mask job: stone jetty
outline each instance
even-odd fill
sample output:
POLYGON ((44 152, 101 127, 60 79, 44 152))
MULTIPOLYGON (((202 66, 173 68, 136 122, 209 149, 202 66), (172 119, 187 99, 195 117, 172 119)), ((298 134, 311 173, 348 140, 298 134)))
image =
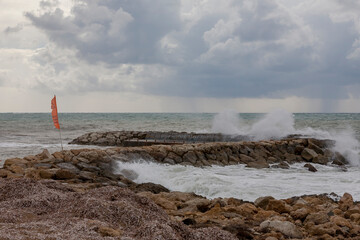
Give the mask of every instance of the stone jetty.
POLYGON ((314 171, 312 163, 342 165, 346 165, 347 161, 340 153, 332 151, 334 141, 308 138, 288 138, 283 140, 220 142, 215 142, 184 144, 156 145, 137 147, 109 147, 101 149, 75 149, 52 153, 46 150, 36 155, 19 158, 7 159, 0 171, 0 206, 2 213, 0 217, 0 233, 1 239, 47 239, 121 239, 125 240, 146 239, 240 239, 272 240, 277 239, 360 239, 360 203, 354 202, 352 196, 347 192, 343 196, 327 195, 299 196, 286 199, 275 199, 270 196, 260 197, 254 203, 232 198, 219 198, 210 200, 192 193, 173 192, 160 185, 152 183, 137 184, 133 180, 137 177, 135 172, 128 171, 116 172, 114 167, 117 161, 132 161, 140 159, 166 164, 180 164, 201 167, 212 165, 244 164, 253 168, 288 168, 290 163, 303 162, 310 171, 314 171))
POLYGON ((170 131, 166 132, 152 131, 112 131, 108 132, 93 132, 85 134, 77 138, 70 142, 70 144, 87 145, 110 146, 142 146, 164 144, 175 144, 194 143, 217 142, 236 142, 240 141, 249 140, 248 136, 238 136, 227 135, 212 133, 193 133, 170 131))

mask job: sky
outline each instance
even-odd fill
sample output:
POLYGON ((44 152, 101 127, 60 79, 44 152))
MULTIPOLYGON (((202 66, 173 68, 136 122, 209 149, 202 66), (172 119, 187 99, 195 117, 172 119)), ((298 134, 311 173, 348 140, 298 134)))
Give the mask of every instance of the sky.
POLYGON ((27 0, 0 0, 0 112, 50 112, 50 100, 56 93, 59 112, 218 112, 229 109, 241 112, 267 112, 280 108, 292 112, 360 112, 360 1, 355 0, 194 0, 27 0))

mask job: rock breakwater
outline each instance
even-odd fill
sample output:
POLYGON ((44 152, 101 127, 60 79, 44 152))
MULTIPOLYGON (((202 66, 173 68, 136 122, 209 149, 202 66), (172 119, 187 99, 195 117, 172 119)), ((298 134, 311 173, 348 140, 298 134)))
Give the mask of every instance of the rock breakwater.
POLYGON ((70 144, 88 145, 111 146, 142 146, 158 144, 175 143, 181 144, 183 143, 226 142, 234 142, 238 141, 249 140, 249 137, 243 136, 236 136, 219 134, 197 133, 178 132, 172 131, 167 132, 149 131, 112 131, 108 132, 94 132, 85 134, 77 138, 70 142, 70 144))

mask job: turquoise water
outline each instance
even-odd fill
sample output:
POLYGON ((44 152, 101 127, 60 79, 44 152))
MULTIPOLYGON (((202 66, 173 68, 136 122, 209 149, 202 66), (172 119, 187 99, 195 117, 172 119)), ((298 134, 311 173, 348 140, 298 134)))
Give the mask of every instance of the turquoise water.
MULTIPOLYGON (((267 114, 241 113, 242 114, 226 111, 218 114, 208 113, 59 113, 59 119, 64 147, 68 149, 78 147, 66 145, 73 139, 85 133, 95 131, 130 130, 182 131, 191 132, 220 132, 231 134, 253 135, 257 139, 272 137, 280 137, 284 135, 293 133, 313 135, 324 138, 351 138, 352 143, 357 149, 360 138, 360 114, 349 113, 333 114, 298 113, 294 114, 283 111, 277 111, 267 114)), ((31 154, 37 154, 45 148, 53 151, 60 150, 59 131, 53 127, 51 113, 0 113, 0 159, 2 160, 13 157, 21 157, 31 154)))

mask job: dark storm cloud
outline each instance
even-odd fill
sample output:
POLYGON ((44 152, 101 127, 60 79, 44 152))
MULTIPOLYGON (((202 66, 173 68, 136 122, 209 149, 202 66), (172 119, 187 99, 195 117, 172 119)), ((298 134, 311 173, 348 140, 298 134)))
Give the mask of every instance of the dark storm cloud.
MULTIPOLYGON (((360 46, 356 46, 356 40, 360 38, 360 34, 355 25, 356 13, 355 9, 360 7, 356 2, 332 0, 333 12, 313 11, 312 6, 299 13, 272 0, 254 1, 224 1, 220 7, 216 1, 209 1, 188 12, 183 12, 180 1, 157 0, 121 1, 110 0, 102 1, 90 1, 76 1, 71 16, 66 16, 61 9, 48 10, 41 14, 25 13, 33 24, 46 33, 50 40, 60 47, 74 50, 78 58, 90 64, 104 63, 110 69, 115 69, 124 64, 147 65, 150 72, 153 66, 168 69, 168 74, 163 76, 154 74, 155 78, 139 79, 132 83, 133 90, 158 95, 199 97, 282 97, 294 95, 307 97, 338 98, 348 97, 345 88, 358 83, 359 75, 360 46), (351 11, 352 18, 347 18, 347 11, 351 11), (332 13, 337 20, 331 19, 332 13)), ((86 76, 83 80, 86 91, 99 89, 102 82, 89 81, 102 75, 100 71, 98 76, 86 76)), ((123 86, 114 78, 111 90, 123 90, 123 86)), ((57 1, 42 1, 41 5, 42 9, 48 9, 49 5, 54 6, 57 1)))

